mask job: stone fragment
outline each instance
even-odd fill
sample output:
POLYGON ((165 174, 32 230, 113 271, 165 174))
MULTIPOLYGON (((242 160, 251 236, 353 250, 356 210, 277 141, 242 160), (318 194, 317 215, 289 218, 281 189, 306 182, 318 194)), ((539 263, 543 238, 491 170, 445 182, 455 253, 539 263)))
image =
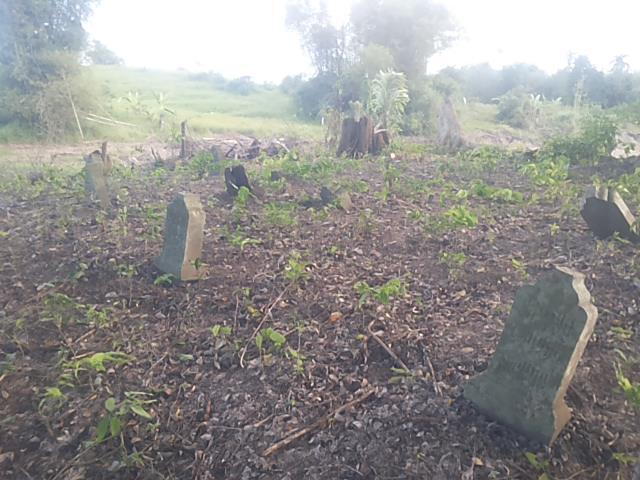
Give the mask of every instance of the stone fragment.
POLYGON ((464 390, 464 396, 474 404, 484 414, 522 433, 531 439, 551 445, 572 415, 564 399, 568 387, 594 328, 597 317, 597 311, 584 284, 584 275, 565 268, 558 267, 533 285, 525 286, 517 291, 514 304, 495 353, 487 370, 471 380, 464 390))
POLYGON ((163 250, 160 256, 156 259, 155 264, 161 271, 168 273, 183 281, 196 280, 200 278, 202 273, 197 264, 201 257, 204 232, 205 214, 201 202, 196 195, 182 193, 168 207, 166 215, 163 250))
POLYGON ((605 186, 591 187, 587 192, 581 210, 581 214, 583 218, 596 237, 603 239, 607 238, 617 233, 627 239, 634 241, 640 240, 639 236, 633 229, 636 220, 624 201, 621 197, 614 189, 610 189, 605 186))

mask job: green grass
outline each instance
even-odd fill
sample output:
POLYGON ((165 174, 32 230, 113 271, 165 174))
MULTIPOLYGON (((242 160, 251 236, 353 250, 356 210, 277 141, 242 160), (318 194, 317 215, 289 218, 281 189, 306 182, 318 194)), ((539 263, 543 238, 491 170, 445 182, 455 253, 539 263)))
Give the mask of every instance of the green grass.
MULTIPOLYGON (((301 122, 296 118, 294 100, 275 87, 259 87, 247 95, 236 94, 219 88, 204 76, 199 76, 183 72, 167 72, 112 66, 95 66, 87 69, 86 76, 98 87, 100 107, 114 119, 142 126, 149 135, 161 133, 156 118, 161 108, 154 95, 164 94, 164 105, 176 114, 165 113, 165 134, 171 134, 172 126, 175 133, 180 122, 186 119, 193 133, 203 135, 226 132, 233 132, 259 136, 284 135, 312 136, 319 137, 321 127, 301 122), (126 99, 130 92, 139 95, 140 104, 150 113, 153 119, 139 112, 126 99)), ((99 130, 110 129, 130 137, 135 128, 100 126, 99 130)), ((104 131, 112 135, 114 131, 104 131)), ((100 111, 92 113, 103 115, 100 111)))
MULTIPOLYGON (((260 86, 247 95, 236 94, 218 87, 205 75, 196 75, 179 71, 170 72, 128 68, 121 66, 93 66, 85 68, 82 74, 86 84, 93 86, 96 101, 95 107, 90 111, 81 113, 81 122, 88 140, 107 138, 113 141, 135 141, 153 137, 165 140, 177 137, 180 121, 187 120, 192 134, 203 136, 218 133, 238 133, 260 137, 279 136, 292 136, 310 138, 321 138, 321 127, 317 124, 305 123, 296 118, 294 100, 276 87, 260 86), (135 127, 121 126, 108 126, 86 120, 87 114, 93 114, 136 125, 135 127), (162 107, 156 99, 157 93, 164 96, 164 106, 173 111, 175 115, 165 113, 164 129, 159 127, 158 115, 162 107), (126 99, 130 93, 137 96, 140 104, 134 105, 126 99)), ((17 128, 14 123, 0 127, 0 142, 14 143, 34 142, 36 137, 31 132, 17 128)), ((73 131, 69 139, 61 139, 59 143, 76 139, 77 135, 73 131)))

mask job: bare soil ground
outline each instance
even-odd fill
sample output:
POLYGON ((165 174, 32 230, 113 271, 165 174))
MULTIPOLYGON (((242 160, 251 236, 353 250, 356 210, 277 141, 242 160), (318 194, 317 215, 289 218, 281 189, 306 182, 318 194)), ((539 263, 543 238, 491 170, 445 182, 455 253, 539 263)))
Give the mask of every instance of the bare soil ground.
MULTIPOLYGON (((226 196, 221 175, 196 180, 189 169, 153 171, 152 165, 116 170, 110 182, 114 208, 106 215, 85 200, 80 175, 51 174, 33 184, 6 185, 0 198, 0 478, 95 479, 225 479, 540 479, 636 479, 640 474, 629 457, 640 456, 640 419, 617 386, 614 364, 619 363, 638 381, 638 365, 631 362, 640 349, 640 276, 636 247, 617 241, 596 241, 578 214, 579 202, 570 192, 551 201, 518 170, 519 157, 501 158, 497 165, 473 164, 408 148, 398 153, 385 179, 397 178, 384 200, 385 172, 380 159, 325 161, 318 155, 286 163, 285 180, 270 182, 269 160, 246 163, 256 194, 243 209, 226 196), (554 265, 566 265, 584 273, 600 317, 566 398, 575 414, 552 448, 537 445, 480 414, 461 396, 466 380, 484 370, 495 348, 518 286, 532 282, 554 265), (152 260, 161 250, 165 207, 181 190, 199 194, 207 214, 203 259, 204 279, 194 283, 160 284, 152 260), (317 193, 322 185, 350 192, 353 209, 291 207, 317 193), (503 202, 461 193, 477 180, 524 194, 524 202, 503 202), (386 304, 371 298, 361 304, 356 282, 378 287, 399 278, 406 290, 386 304), (110 414, 104 403, 112 396, 120 409, 121 433, 98 444, 94 442, 99 421, 110 414), (463 205, 478 217, 478 225, 435 227, 446 211, 463 205), (286 339, 281 349, 266 339, 260 351, 254 339, 259 327, 280 333, 286 339), (129 356, 127 363, 105 360, 102 366, 83 361, 101 352, 122 352, 129 356), (133 404, 143 408, 150 420, 130 408, 133 404)), ((578 170, 569 184, 581 191, 595 171, 578 170)))

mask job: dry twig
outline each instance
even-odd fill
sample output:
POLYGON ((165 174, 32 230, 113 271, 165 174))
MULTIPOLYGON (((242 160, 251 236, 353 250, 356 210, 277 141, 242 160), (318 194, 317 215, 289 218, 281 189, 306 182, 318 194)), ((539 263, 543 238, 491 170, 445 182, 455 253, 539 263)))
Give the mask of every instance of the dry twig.
POLYGON ((339 407, 311 425, 309 426, 295 431, 263 451, 262 455, 266 457, 271 455, 286 447, 295 441, 305 436, 315 430, 321 427, 332 418, 347 409, 363 402, 376 392, 376 388, 371 388, 355 399, 339 407))
POLYGON ((372 338, 392 357, 398 365, 406 371, 410 373, 410 370, 404 362, 378 337, 376 333, 373 332, 372 327, 376 320, 370 322, 367 328, 372 338))
POLYGON ((288 290, 292 284, 288 284, 283 290, 275 300, 269 304, 265 314, 255 329, 247 342, 242 350, 240 357, 240 364, 241 368, 244 368, 244 359, 247 350, 251 342, 259 332, 267 318, 270 316, 272 311, 275 306, 283 297, 288 290))

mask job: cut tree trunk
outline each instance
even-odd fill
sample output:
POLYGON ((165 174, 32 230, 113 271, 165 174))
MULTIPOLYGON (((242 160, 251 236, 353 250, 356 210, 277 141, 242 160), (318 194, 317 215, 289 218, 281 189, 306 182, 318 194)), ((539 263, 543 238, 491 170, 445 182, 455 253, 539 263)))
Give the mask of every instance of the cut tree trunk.
POLYGON ((462 134, 461 127, 456 114, 454 106, 450 97, 446 97, 439 113, 438 124, 438 144, 449 152, 456 152, 464 146, 464 141, 462 134))
POLYGON ((388 135, 386 131, 376 132, 373 121, 368 117, 361 117, 359 122, 352 118, 343 119, 340 143, 337 152, 338 156, 345 154, 350 157, 356 158, 361 157, 367 154, 379 154, 389 143, 388 135))

